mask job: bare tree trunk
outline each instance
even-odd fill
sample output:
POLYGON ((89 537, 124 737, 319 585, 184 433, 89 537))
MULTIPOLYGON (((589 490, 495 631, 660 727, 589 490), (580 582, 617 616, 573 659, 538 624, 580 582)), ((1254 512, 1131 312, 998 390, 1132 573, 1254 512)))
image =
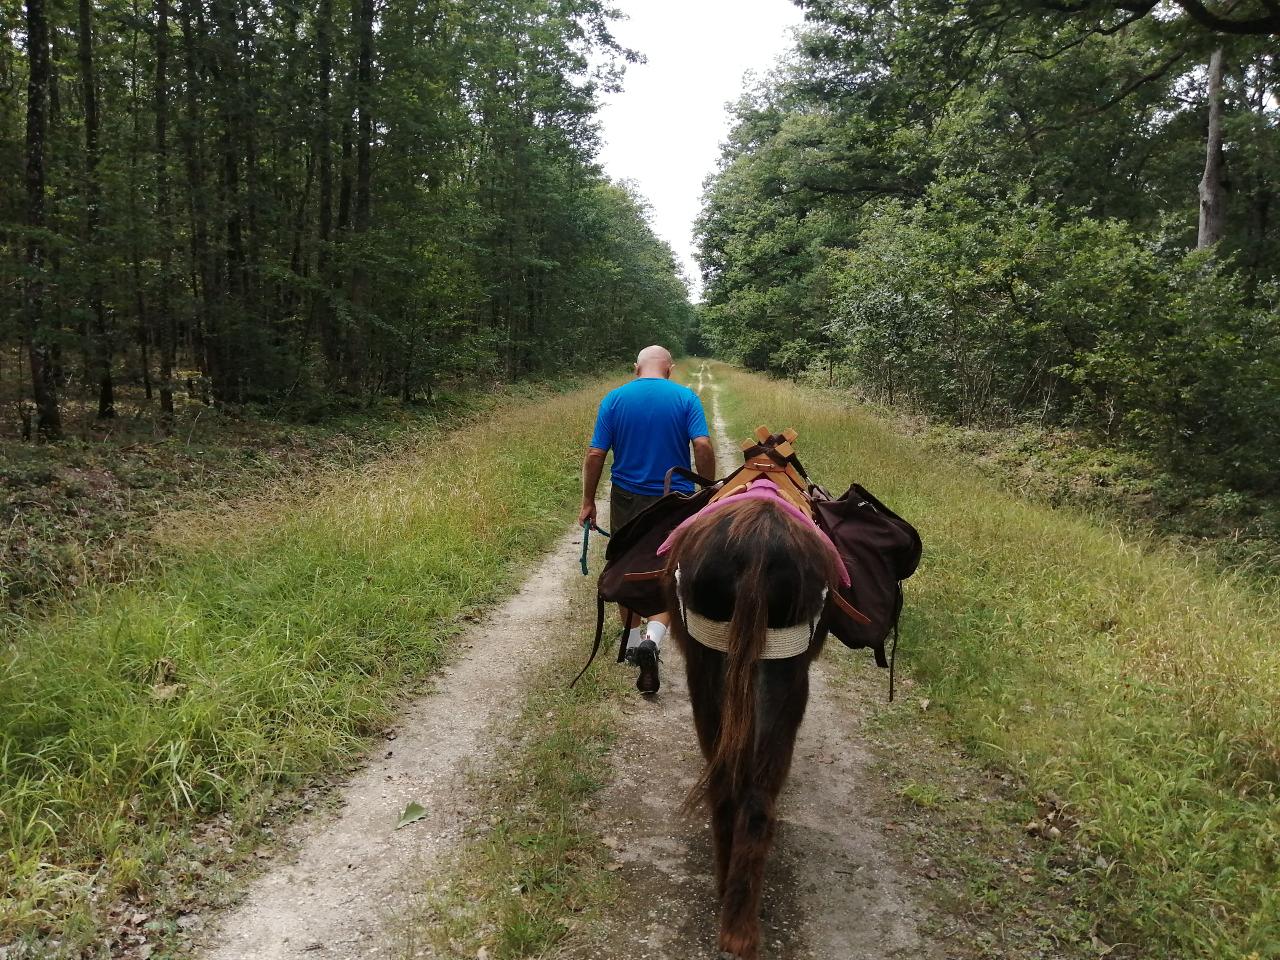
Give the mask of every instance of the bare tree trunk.
POLYGON ((196 31, 197 3, 193 0, 182 0, 180 10, 185 72, 185 116, 180 131, 184 149, 188 188, 187 204, 190 223, 192 273, 196 280, 196 312, 193 348, 198 358, 201 371, 209 379, 219 375, 215 350, 217 333, 216 316, 221 287, 217 276, 209 234, 209 197, 199 133, 200 113, 197 93, 200 77, 197 60, 196 31))
POLYGON ((358 58, 356 92, 358 119, 357 166, 354 228, 357 233, 367 232, 370 222, 371 200, 370 196, 372 121, 372 71, 374 8, 374 0, 361 0, 358 30, 358 58))
POLYGON ((167 142, 168 106, 169 0, 156 0, 155 79, 154 101, 155 117, 156 210, 160 241, 159 263, 158 318, 160 338, 159 389, 162 418, 169 421, 174 415, 173 371, 176 345, 176 326, 171 295, 170 206, 167 142))
POLYGON ((98 171, 100 157, 99 134, 100 123, 93 58, 93 35, 92 8, 90 0, 79 0, 79 29, 78 48, 84 115, 86 214, 86 245, 91 275, 89 298, 93 322, 92 334, 94 375, 98 385, 98 419, 109 419, 115 416, 112 371, 112 343, 102 294, 101 271, 97 257, 101 215, 101 188, 98 171))
POLYGON ((214 394, 218 401, 242 402, 245 373, 241 348, 245 323, 244 309, 247 302, 246 263, 243 230, 244 194, 242 188, 240 153, 245 118, 236 3, 232 0, 216 0, 211 5, 216 38, 213 68, 217 91, 220 168, 218 206, 224 232, 220 254, 219 282, 226 284, 220 302, 224 309, 218 319, 218 336, 210 348, 215 359, 214 394))
POLYGON ((334 314, 327 295, 318 291, 330 289, 329 267, 331 256, 333 209, 333 115, 331 102, 333 13, 331 0, 320 0, 317 16, 317 41, 319 64, 319 93, 320 103, 319 134, 316 146, 319 165, 319 224, 316 281, 313 296, 312 314, 319 322, 321 340, 326 361, 329 387, 336 386, 340 376, 339 359, 340 349, 334 314))
POLYGON ((1197 249, 1203 249, 1214 245, 1224 236, 1226 211, 1224 179, 1222 82, 1223 78, 1223 49, 1219 48, 1214 50, 1210 60, 1208 74, 1208 91, 1209 113, 1206 143, 1206 162, 1202 179, 1199 185, 1199 221, 1197 249))
POLYGON ((139 41, 143 19, 138 0, 132 0, 133 21, 131 58, 132 70, 128 111, 131 119, 131 131, 128 166, 128 211, 130 259, 136 322, 136 332, 145 398, 149 401, 154 396, 150 368, 149 344, 151 332, 147 315, 146 293, 143 281, 142 266, 143 253, 140 247, 141 233, 139 211, 141 187, 141 179, 138 171, 140 146, 142 141, 140 96, 141 80, 139 41))
POLYGON ((44 315, 44 279, 45 250, 39 234, 45 227, 45 159, 46 115, 50 68, 47 19, 43 0, 26 0, 26 36, 29 67, 26 130, 26 163, 27 225, 31 230, 27 243, 26 255, 28 275, 24 283, 24 309, 33 394, 37 412, 37 432, 42 439, 55 440, 61 436, 61 423, 51 354, 44 315))
MULTIPOLYGON (((357 112, 356 151, 356 166, 353 235, 363 239, 369 230, 371 205, 372 71, 374 0, 359 0, 356 8, 356 70, 355 97, 357 112)), ((350 296, 355 322, 351 325, 347 355, 349 380, 353 387, 363 381, 369 372, 365 368, 369 336, 369 324, 365 314, 368 307, 368 274, 363 251, 358 251, 352 269, 350 296)))

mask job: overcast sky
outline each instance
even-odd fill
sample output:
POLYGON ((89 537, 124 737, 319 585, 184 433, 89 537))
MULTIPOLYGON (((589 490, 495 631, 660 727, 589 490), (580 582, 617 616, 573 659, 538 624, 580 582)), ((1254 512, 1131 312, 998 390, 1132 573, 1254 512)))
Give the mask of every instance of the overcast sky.
POLYGON ((622 44, 643 53, 648 62, 628 67, 622 92, 608 98, 601 115, 604 143, 600 158, 611 178, 633 180, 653 206, 653 226, 681 258, 696 289, 698 274, 693 256, 692 226, 699 207, 703 179, 712 172, 729 125, 726 104, 740 95, 746 70, 764 74, 790 45, 791 28, 800 24, 803 14, 790 0, 619 0, 616 4, 629 18, 615 24, 615 34, 622 44))

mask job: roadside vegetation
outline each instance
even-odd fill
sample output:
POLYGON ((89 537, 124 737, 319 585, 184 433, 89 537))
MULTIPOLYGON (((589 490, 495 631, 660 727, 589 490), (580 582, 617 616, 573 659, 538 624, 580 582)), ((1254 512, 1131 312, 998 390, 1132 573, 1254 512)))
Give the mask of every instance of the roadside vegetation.
POLYGON ((323 780, 358 757, 369 736, 384 727, 405 691, 444 660, 461 617, 489 599, 564 529, 578 493, 577 465, 602 384, 562 395, 529 393, 498 404, 487 417, 433 425, 406 438, 399 455, 328 473, 301 491, 281 488, 222 511, 191 511, 166 527, 167 562, 146 582, 92 589, 43 617, 11 622, 0 658, 0 818, 0 941, 70 955, 91 942, 106 950, 132 915, 150 916, 162 927, 195 885, 214 876, 262 837, 266 812, 295 787, 323 780))
POLYGON ((709 183, 698 229, 705 288, 697 339, 714 356, 776 375, 819 380, 939 426, 942 442, 967 446, 1021 475, 1053 497, 1056 484, 1133 507, 1178 534, 1216 538, 1231 563, 1271 564, 1280 556, 1280 222, 1272 216, 1280 159, 1280 21, 1257 2, 1151 5, 908 2, 888 7, 849 0, 805 1, 806 27, 777 71, 744 91, 716 174, 709 183))
MULTIPOLYGON (((1235 960, 1275 957, 1280 938, 1280 893, 1274 884, 1280 847, 1280 596, 1275 582, 1198 565, 1193 555, 1156 537, 1135 537, 1066 509, 1054 510, 1011 493, 966 465, 952 463, 853 404, 842 408, 827 395, 716 366, 723 406, 732 433, 745 435, 758 423, 796 427, 805 465, 837 494, 856 478, 919 527, 926 545, 922 568, 908 584, 902 656, 932 714, 977 755, 1017 781, 1023 797, 1016 814, 1038 816, 1052 869, 1065 870, 1085 896, 1066 928, 1100 940, 1113 957, 1210 957, 1235 960), (1086 931, 1078 911, 1086 908, 1095 924, 1086 931)), ((903 799, 928 806, 945 805, 944 786, 923 783, 903 799)), ((973 861, 969 868, 975 893, 986 885, 973 861)), ((977 897, 965 908, 983 909, 977 897)))
MULTIPOLYGON (((1106 956, 1148 956, 1133 945, 1108 953, 1109 944, 1097 934, 1108 925, 1097 913, 1091 875, 1079 868, 1088 854, 1076 844, 1053 839, 1052 830, 1068 822, 1063 808, 1029 793, 1019 777, 958 744, 953 718, 935 706, 927 690, 906 671, 898 675, 894 703, 886 701, 887 676, 864 651, 851 651, 835 643, 823 651, 829 678, 863 700, 867 716, 859 732, 877 756, 862 797, 868 811, 885 823, 898 860, 905 863, 928 902, 923 929, 930 940, 942 942, 950 960, 1094 960, 1106 956)), ((916 637, 904 635, 904 664, 916 637)))
MULTIPOLYGON (((14 617, 90 588, 141 576, 153 564, 165 560, 165 550, 152 529, 159 518, 179 511, 213 509, 264 489, 299 489, 325 471, 353 468, 401 449, 425 430, 474 414, 504 398, 523 395, 519 386, 486 393, 437 392, 431 402, 406 405, 391 400, 284 409, 208 406, 190 397, 176 398, 177 411, 167 429, 147 413, 140 395, 138 406, 105 426, 93 422, 91 415, 64 418, 65 439, 59 444, 0 443, 0 607, 14 617)), ((118 401, 122 409, 133 393, 121 390, 118 401)))
MULTIPOLYGON (((629 674, 598 662, 571 691, 568 686, 590 646, 592 595, 584 588, 572 596, 578 628, 533 680, 522 715, 513 727, 520 734, 502 746, 478 773, 472 788, 476 818, 473 833, 455 861, 397 921, 394 956, 403 960, 431 956, 501 960, 545 955, 594 921, 617 894, 611 867, 612 852, 597 832, 601 818, 594 798, 607 783, 610 771, 609 751, 623 722, 619 703, 632 692, 629 674)), ((594 587, 594 577, 582 581, 584 587, 594 587)))
POLYGON ((833 376, 815 369, 797 378, 841 404, 857 403, 881 419, 948 459, 972 464, 1010 490, 1050 506, 1068 505, 1086 512, 1102 523, 1121 523, 1137 537, 1153 533, 1175 540, 1206 562, 1265 578, 1280 575, 1280 496, 1241 491, 1225 480, 1211 480, 1172 470, 1147 453, 1085 429, 1028 422, 960 425, 921 412, 907 403, 890 406, 869 397, 845 371, 833 376))
POLYGON ((28 0, 0 6, 0 124, 0 439, 56 439, 86 413, 105 427, 143 407, 165 427, 189 394, 216 405, 323 403, 334 397, 414 399, 460 378, 479 384, 551 375, 629 356, 651 341, 680 338, 691 311, 676 257, 648 224, 646 202, 629 187, 609 181, 596 162, 600 100, 639 56, 619 44, 610 32, 618 13, 594 0, 443 0, 428 7, 410 0, 296 6, 258 0, 156 0, 124 10, 111 3, 54 4, 28 0))

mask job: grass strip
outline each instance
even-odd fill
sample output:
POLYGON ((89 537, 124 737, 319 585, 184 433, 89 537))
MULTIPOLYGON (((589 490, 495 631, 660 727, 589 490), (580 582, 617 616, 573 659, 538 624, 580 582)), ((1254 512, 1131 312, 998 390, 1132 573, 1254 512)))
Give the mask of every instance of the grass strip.
POLYGON ((368 736, 385 725, 406 688, 441 663, 460 615, 493 598, 521 567, 564 530, 578 494, 577 467, 603 383, 586 389, 500 408, 485 419, 428 436, 403 456, 332 476, 304 496, 244 503, 234 515, 186 516, 185 547, 155 582, 96 591, 40 620, 20 621, 6 636, 0 657, 0 943, 57 945, 65 953, 104 937, 101 906, 124 898, 144 903, 163 888, 187 884, 209 858, 191 850, 193 827, 217 817, 220 844, 231 850, 253 838, 273 792, 332 774, 361 753, 368 736))
MULTIPOLYGON (((606 653, 571 691, 566 683, 579 669, 592 635, 583 624, 568 652, 552 659, 533 681, 529 698, 514 728, 522 732, 518 740, 504 747, 474 785, 477 808, 483 811, 476 832, 444 879, 396 922, 395 957, 405 960, 423 956, 488 957, 498 960, 544 955, 580 928, 585 929, 615 896, 609 851, 596 831, 593 801, 610 776, 609 751, 621 726, 620 702, 632 675, 613 667, 606 653)), ((584 593, 574 599, 574 611, 588 612, 591 598, 584 593)))
POLYGON ((1187 553, 1156 539, 1136 540, 1069 510, 1054 510, 1012 495, 971 468, 949 464, 864 411, 823 393, 715 366, 724 412, 734 435, 745 436, 758 423, 799 430, 801 455, 815 478, 835 488, 856 478, 919 527, 925 542, 924 562, 908 586, 903 656, 929 699, 970 748, 1023 779, 1032 797, 1056 796, 1076 825, 1060 842, 1082 852, 1075 869, 1087 875, 1113 956, 1208 957, 1247 960, 1280 956, 1280 658, 1280 600, 1272 585, 1199 567, 1187 553))
MULTIPOLYGON (((191 399, 179 405, 172 429, 160 433, 151 418, 120 417, 106 425, 92 419, 92 411, 57 444, 0 443, 0 622, 37 616, 40 609, 112 583, 153 577, 167 555, 154 533, 157 522, 182 521, 172 515, 216 511, 266 488, 278 500, 284 488, 301 497, 316 478, 398 454, 428 431, 448 429, 461 420, 474 420, 506 404, 539 401, 547 396, 547 384, 520 383, 437 393, 429 405, 375 399, 302 422, 271 416, 263 409, 208 407, 191 399)), ((556 381, 554 388, 567 392, 581 382, 569 376, 556 381)))

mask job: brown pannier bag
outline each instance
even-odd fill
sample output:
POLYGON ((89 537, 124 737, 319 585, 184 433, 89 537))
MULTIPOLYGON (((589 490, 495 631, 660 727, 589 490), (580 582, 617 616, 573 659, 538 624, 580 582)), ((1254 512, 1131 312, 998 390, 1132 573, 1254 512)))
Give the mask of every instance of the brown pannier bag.
MULTIPOLYGON (((648 617, 666 610, 661 588, 661 576, 666 560, 657 555, 657 550, 674 529, 709 503, 719 483, 683 468, 676 467, 669 470, 664 483, 664 496, 637 515, 624 526, 612 532, 605 550, 605 566, 598 579, 596 631, 590 659, 572 683, 576 683, 596 656, 602 640, 606 603, 614 603, 643 617, 648 617), (702 488, 691 494, 671 492, 671 478, 677 474, 692 480, 702 488)), ((619 639, 618 662, 625 660, 625 629, 619 639)))
POLYGON ((890 632, 896 632, 903 599, 901 583, 915 572, 922 554, 921 538, 913 526, 895 513, 859 484, 853 484, 843 496, 833 500, 821 487, 810 486, 816 522, 834 543, 849 574, 852 585, 840 588, 839 594, 870 621, 862 622, 850 616, 839 605, 828 605, 822 624, 849 649, 870 648, 879 667, 890 666, 883 647, 890 632))

